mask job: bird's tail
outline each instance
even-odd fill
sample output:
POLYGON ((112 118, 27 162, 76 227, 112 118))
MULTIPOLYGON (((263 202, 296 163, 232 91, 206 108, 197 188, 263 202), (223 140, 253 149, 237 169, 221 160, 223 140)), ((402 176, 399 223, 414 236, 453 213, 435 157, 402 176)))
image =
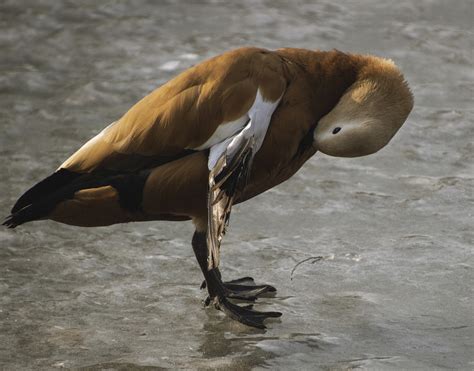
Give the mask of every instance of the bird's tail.
POLYGON ((28 206, 15 213, 11 214, 6 218, 2 224, 10 228, 14 228, 20 225, 30 221, 41 219, 42 215, 41 209, 39 209, 33 205, 28 205, 28 206))
POLYGON ((6 218, 3 224, 9 228, 13 228, 24 223, 42 218, 54 207, 58 200, 58 191, 66 187, 82 175, 65 169, 60 169, 35 185, 24 193, 16 202, 11 210, 11 214, 6 218))
POLYGON ((64 223, 78 225, 106 225, 131 220, 130 212, 140 211, 143 187, 149 174, 149 170, 133 173, 126 173, 108 172, 80 174, 64 169, 60 169, 30 189, 17 201, 3 224, 9 228, 13 228, 30 221, 50 218, 64 223), (106 210, 109 214, 107 219, 103 215, 106 210), (57 214, 58 207, 62 211, 62 215, 57 214))

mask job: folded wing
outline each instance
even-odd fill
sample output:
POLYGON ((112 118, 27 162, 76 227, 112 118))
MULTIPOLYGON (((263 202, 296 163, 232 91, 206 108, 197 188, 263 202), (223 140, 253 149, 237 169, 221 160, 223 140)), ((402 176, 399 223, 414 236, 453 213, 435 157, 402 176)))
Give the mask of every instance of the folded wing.
POLYGON ((241 131, 247 123, 246 117, 253 106, 259 89, 265 99, 275 100, 280 96, 285 84, 281 71, 281 61, 278 56, 261 49, 245 48, 227 53, 204 62, 184 72, 144 98, 135 105, 120 119, 110 125, 88 142, 59 167, 78 173, 86 173, 98 170, 135 171, 140 169, 157 166, 183 156, 193 150, 205 150, 241 131))

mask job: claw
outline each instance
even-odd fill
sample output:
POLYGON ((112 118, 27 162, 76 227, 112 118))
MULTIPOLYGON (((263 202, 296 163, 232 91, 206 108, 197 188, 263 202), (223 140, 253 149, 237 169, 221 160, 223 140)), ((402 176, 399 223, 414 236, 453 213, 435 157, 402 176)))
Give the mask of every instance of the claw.
POLYGON ((221 310, 227 315, 233 319, 238 321, 248 326, 255 327, 261 329, 265 329, 266 327, 263 322, 268 318, 276 318, 280 317, 283 313, 270 311, 268 312, 261 312, 251 309, 251 306, 241 307, 237 305, 232 303, 224 297, 216 297, 215 302, 216 308, 221 310))
MULTIPOLYGON (((225 291, 225 296, 232 299, 255 302, 259 296, 267 293, 271 293, 276 292, 276 288, 270 285, 255 285, 253 277, 244 277, 242 278, 228 281, 223 284, 225 291)), ((212 300, 209 296, 205 299, 204 304, 205 306, 209 306, 212 300)), ((207 287, 206 281, 203 281, 200 288, 203 289, 207 287)))
POLYGON ((225 284, 243 284, 245 283, 250 284, 254 284, 255 281, 254 280, 252 277, 247 276, 245 277, 244 277, 237 279, 225 282, 225 284))
POLYGON ((250 285, 252 286, 232 284, 226 283, 224 285, 226 289, 230 291, 229 297, 240 296, 258 296, 268 292, 276 292, 276 288, 270 285, 250 285))
MULTIPOLYGON (((224 285, 233 284, 237 284, 241 285, 246 284, 255 285, 255 282, 253 278, 248 276, 225 282, 224 285)), ((205 289, 207 286, 207 284, 205 280, 203 280, 202 285, 201 283, 200 289, 205 289)))

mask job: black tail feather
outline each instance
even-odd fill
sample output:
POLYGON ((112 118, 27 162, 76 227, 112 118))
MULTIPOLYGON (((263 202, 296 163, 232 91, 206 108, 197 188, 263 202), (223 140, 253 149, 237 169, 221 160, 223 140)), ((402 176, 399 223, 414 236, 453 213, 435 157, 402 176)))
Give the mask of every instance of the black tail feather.
POLYGON ((2 224, 3 225, 7 226, 7 228, 14 228, 24 223, 37 219, 41 217, 32 205, 30 205, 17 212, 10 215, 6 218, 2 224))
POLYGON ((63 187, 70 183, 84 174, 77 173, 64 169, 60 169, 31 188, 22 195, 18 200, 13 207, 11 211, 12 215, 16 213, 25 207, 35 202, 39 199, 53 193, 63 187))
POLYGON ((34 186, 19 199, 12 210, 12 213, 2 223, 10 229, 27 222, 44 218, 61 202, 68 199, 72 199, 78 190, 96 188, 109 185, 115 188, 119 194, 119 202, 123 208, 132 211, 138 211, 141 207, 142 193, 147 178, 150 172, 149 170, 133 173, 118 174, 110 172, 80 174, 61 169, 61 170, 34 186))
POLYGON ((14 222, 13 217, 13 215, 9 215, 4 221, 2 224, 3 225, 8 227, 9 228, 14 228, 18 225, 14 222))
MULTIPOLYGON (((44 218, 60 202, 66 199, 73 198, 75 192, 81 188, 79 185, 73 183, 65 185, 64 187, 52 191, 51 193, 42 195, 32 201, 32 203, 14 212, 6 218, 3 224, 9 228, 14 228, 27 222, 44 218)), ((94 185, 89 183, 93 189, 94 185)))

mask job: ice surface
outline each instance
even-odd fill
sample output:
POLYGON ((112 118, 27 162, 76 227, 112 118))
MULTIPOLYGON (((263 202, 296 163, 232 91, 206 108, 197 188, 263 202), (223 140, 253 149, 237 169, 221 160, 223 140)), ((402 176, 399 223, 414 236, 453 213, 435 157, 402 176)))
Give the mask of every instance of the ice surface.
POLYGON ((229 279, 251 274, 260 282, 274 284, 279 290, 276 298, 260 300, 257 308, 282 311, 285 315, 263 332, 241 326, 216 311, 202 309, 201 276, 190 246, 192 230, 190 223, 144 223, 93 229, 75 228, 49 222, 37 222, 14 230, 0 229, 0 368, 26 370, 67 368, 135 370, 181 368, 373 370, 474 368, 473 266, 474 138, 473 2, 469 0, 355 1, 202 1, 196 2, 3 0, 0 5, 0 107, 1 111, 0 160, 0 208, 4 216, 21 192, 51 172, 76 148, 126 111, 138 99, 179 72, 205 58, 238 46, 253 45, 274 48, 289 46, 370 53, 392 58, 401 66, 414 91, 416 103, 411 117, 390 145, 375 156, 357 159, 335 159, 317 153, 293 179, 247 203, 235 208, 222 251, 223 272, 229 279), (290 281, 291 270, 300 260, 322 255, 324 259, 299 265, 290 281))

